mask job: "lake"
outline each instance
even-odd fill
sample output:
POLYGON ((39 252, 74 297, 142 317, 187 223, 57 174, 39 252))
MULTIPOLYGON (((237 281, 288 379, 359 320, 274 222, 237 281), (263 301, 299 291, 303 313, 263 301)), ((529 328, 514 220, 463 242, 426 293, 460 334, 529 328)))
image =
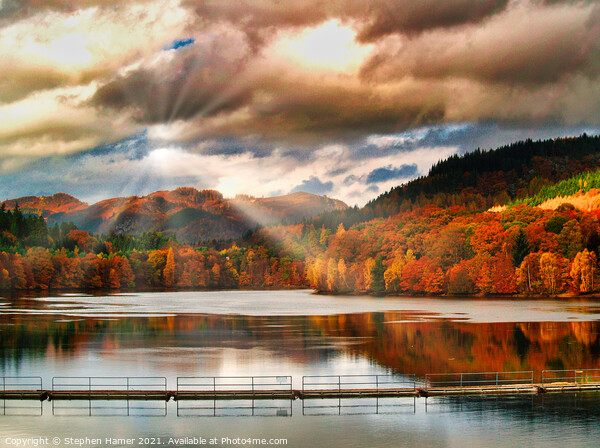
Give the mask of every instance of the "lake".
MULTIPOLYGON (((178 377, 292 376, 293 387, 300 390, 303 375, 394 374, 399 378, 414 374, 419 380, 432 373, 465 372, 532 371, 537 382, 543 370, 600 369, 600 305, 592 300, 522 300, 441 298, 380 298, 313 295, 310 291, 224 291, 135 293, 100 296, 78 294, 0 299, 0 367, 4 376, 40 376, 46 389, 51 388, 53 377, 96 376, 165 377, 170 389, 175 389, 178 377)), ((286 439, 285 446, 273 439, 277 446, 310 447, 433 447, 596 446, 600 433, 600 394, 589 393, 529 396, 328 400, 204 402, 130 402, 82 401, 30 402, 0 401, 0 446, 15 446, 20 439, 45 437, 60 437, 59 446, 249 446, 247 438, 286 439)))

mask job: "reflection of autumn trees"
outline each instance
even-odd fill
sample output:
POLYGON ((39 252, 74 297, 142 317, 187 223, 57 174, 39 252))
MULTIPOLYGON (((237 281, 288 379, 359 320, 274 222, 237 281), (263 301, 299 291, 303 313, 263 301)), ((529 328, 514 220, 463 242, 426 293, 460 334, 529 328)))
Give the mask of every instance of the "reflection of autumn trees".
POLYGON ((398 372, 419 374, 445 372, 503 371, 587 368, 600 368, 600 322, 495 323, 469 323, 444 320, 416 321, 412 313, 387 312, 306 317, 296 316, 273 317, 229 316, 203 316, 135 317, 112 320, 85 319, 55 322, 56 317, 40 314, 34 320, 25 315, 1 316, 0 349, 1 361, 5 366, 29 357, 71 357, 96 347, 108 353, 115 349, 161 347, 165 346, 249 349, 260 348, 270 351, 272 356, 292 359, 299 364, 319 362, 340 351, 370 359, 380 365, 398 372))
POLYGON ((549 368, 600 368, 598 332, 599 325, 595 322, 491 324, 465 324, 448 322, 406 323, 384 323, 390 321, 400 320, 404 317, 398 313, 372 313, 367 314, 314 317, 310 319, 311 324, 323 331, 323 336, 332 336, 368 338, 366 343, 347 346, 344 350, 373 359, 380 364, 401 372, 423 374, 428 372, 506 370, 532 369, 537 371, 549 368))
POLYGON ((342 334, 369 339, 364 344, 350 346, 346 350, 371 358, 380 364, 399 372, 422 374, 438 372, 454 372, 535 370, 573 368, 600 368, 600 342, 598 334, 600 322, 520 323, 489 323, 479 324, 444 321, 392 323, 401 320, 410 320, 411 316, 395 312, 349 315, 311 319, 314 324, 324 329, 325 333, 333 335, 342 334))

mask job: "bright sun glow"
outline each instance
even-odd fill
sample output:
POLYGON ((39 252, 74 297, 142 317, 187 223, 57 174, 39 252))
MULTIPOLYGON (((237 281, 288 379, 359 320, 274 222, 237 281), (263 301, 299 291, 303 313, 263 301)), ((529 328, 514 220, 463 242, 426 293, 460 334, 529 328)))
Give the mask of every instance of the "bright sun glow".
POLYGON ((280 58, 287 59, 300 64, 306 68, 342 71, 357 68, 364 59, 371 49, 371 45, 362 45, 355 42, 356 33, 351 27, 341 24, 336 20, 332 20, 315 27, 306 29, 300 32, 291 35, 287 34, 279 39, 272 48, 273 54, 280 58))
POLYGON ((86 46, 86 39, 79 33, 72 33, 63 35, 52 41, 50 45, 47 49, 47 56, 59 63, 67 67, 74 68, 88 65, 92 63, 93 59, 92 55, 86 46))

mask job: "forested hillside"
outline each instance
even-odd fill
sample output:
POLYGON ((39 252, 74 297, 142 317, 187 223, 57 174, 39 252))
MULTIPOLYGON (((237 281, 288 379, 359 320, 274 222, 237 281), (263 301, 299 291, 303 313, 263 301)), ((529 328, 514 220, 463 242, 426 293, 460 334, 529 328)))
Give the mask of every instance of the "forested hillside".
MULTIPOLYGON (((136 235, 123 233, 91 234, 67 222, 48 229, 42 217, 24 215, 18 207, 10 211, 3 207, 0 216, 0 288, 16 290, 31 289, 168 288, 311 287, 320 292, 366 294, 554 295, 564 293, 577 294, 599 292, 600 284, 597 253, 600 249, 600 207, 575 207, 567 199, 595 196, 600 185, 599 162, 600 138, 584 136, 572 139, 560 139, 544 142, 521 142, 497 150, 453 157, 434 166, 430 175, 393 190, 362 209, 345 209, 293 225, 271 225, 245 235, 234 243, 214 242, 203 245, 185 245, 171 235, 151 231, 136 235), (562 202, 547 205, 558 196, 563 196, 562 202)), ((276 213, 278 202, 267 204, 276 213)), ((251 203, 253 198, 241 198, 237 200, 251 203)))
POLYGON ((69 195, 62 193, 41 197, 29 196, 5 201, 5 206, 11 209, 18 205, 23 213, 43 216, 49 225, 73 222, 79 229, 95 234, 108 234, 112 232, 117 234, 140 235, 145 232, 153 231, 175 236, 178 240, 193 244, 213 240, 234 240, 258 225, 275 224, 283 222, 292 224, 326 211, 347 209, 346 203, 323 196, 301 192, 269 198, 256 198, 242 194, 234 199, 228 199, 216 190, 197 190, 193 188, 178 188, 171 191, 158 191, 145 196, 134 196, 111 198, 89 205, 69 195))
POLYGON ((579 137, 537 141, 526 140, 488 151, 478 150, 461 155, 455 155, 434 165, 427 176, 420 177, 381 195, 363 207, 324 213, 313 220, 315 226, 334 230, 341 221, 346 227, 375 218, 384 218, 432 204, 442 207, 464 206, 468 212, 485 211, 491 207, 534 196, 542 189, 580 173, 600 168, 600 136, 589 136, 585 134, 579 137))
MULTIPOLYGON (((326 214, 312 221, 322 226, 321 243, 325 249, 307 256, 307 276, 312 288, 324 292, 398 294, 533 294, 584 293, 597 291, 599 286, 597 256, 600 242, 599 209, 595 206, 600 180, 600 138, 585 136, 537 142, 525 141, 487 152, 480 151, 450 158, 435 165, 428 176, 412 181, 381 196, 362 209, 349 211, 346 215, 326 214), (585 205, 578 208, 568 202, 569 198, 585 205), (510 206, 493 208, 497 212, 485 211, 497 204, 510 206)), ((298 244, 291 235, 288 244, 298 244)))

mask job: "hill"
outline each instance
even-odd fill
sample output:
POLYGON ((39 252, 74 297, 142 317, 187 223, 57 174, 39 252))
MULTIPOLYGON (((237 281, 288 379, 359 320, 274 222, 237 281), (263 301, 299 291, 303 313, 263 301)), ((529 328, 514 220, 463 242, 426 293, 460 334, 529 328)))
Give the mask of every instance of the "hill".
POLYGON ((285 222, 289 223, 298 222, 305 218, 309 218, 315 216, 324 211, 340 211, 349 208, 345 203, 339 200, 304 192, 297 192, 288 195, 266 198, 254 198, 249 196, 241 195, 237 196, 232 202, 235 207, 240 210, 249 218, 263 225, 285 222))
POLYGON ((16 199, 11 199, 4 202, 7 209, 13 209, 17 203, 24 213, 41 215, 45 218, 62 213, 72 213, 86 208, 89 205, 70 195, 63 193, 58 193, 51 196, 29 196, 16 199))
POLYGON ((467 210, 473 212, 486 210, 496 205, 504 205, 516 200, 534 196, 542 189, 578 174, 600 169, 600 136, 589 136, 584 134, 578 137, 533 141, 529 139, 487 151, 479 149, 469 153, 453 156, 434 165, 426 176, 420 177, 380 195, 361 209, 355 208, 325 213, 314 220, 315 227, 324 226, 333 230, 341 221, 347 229, 352 225, 379 217, 388 217, 432 204, 442 207, 465 206, 467 210))
POLYGON ((544 209, 555 209, 564 204, 572 204, 576 209, 588 211, 594 210, 600 208, 600 170, 581 173, 566 180, 541 188, 535 195, 515 201, 511 205, 525 204, 532 207, 537 206, 544 209))
POLYGON ((231 200, 223 198, 222 194, 214 190, 197 190, 193 188, 179 188, 172 191, 158 191, 145 196, 136 196, 113 198, 89 205, 69 195, 62 193, 47 197, 28 196, 5 201, 6 207, 12 209, 17 203, 23 213, 40 215, 45 218, 49 226, 71 221, 80 229, 96 234, 106 234, 112 232, 119 234, 139 234, 149 231, 157 231, 176 235, 181 241, 194 242, 216 239, 237 239, 254 226, 281 222, 293 223, 326 211, 341 210, 348 207, 343 202, 320 196, 307 193, 298 193, 270 198, 254 198, 247 196, 231 200))

